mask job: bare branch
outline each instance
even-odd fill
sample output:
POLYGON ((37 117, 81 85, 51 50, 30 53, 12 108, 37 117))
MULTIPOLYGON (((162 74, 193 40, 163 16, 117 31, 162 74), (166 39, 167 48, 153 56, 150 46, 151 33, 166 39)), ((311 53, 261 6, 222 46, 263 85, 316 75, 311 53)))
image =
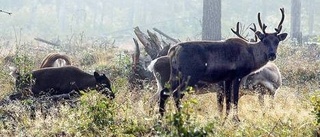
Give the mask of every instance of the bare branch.
POLYGON ((165 37, 170 40, 176 43, 180 42, 180 41, 169 36, 163 32, 156 28, 154 28, 152 29, 165 37))
POLYGON ((36 40, 50 45, 56 46, 60 46, 60 44, 55 43, 45 40, 41 38, 34 38, 34 40, 36 40))
POLYGON ((5 14, 11 15, 13 13, 2 10, 0 10, 0 12, 7 13, 5 14))
POLYGON ((133 70, 135 71, 139 61, 140 51, 138 41, 134 38, 133 37, 134 44, 135 42, 135 47, 133 57, 133 70))

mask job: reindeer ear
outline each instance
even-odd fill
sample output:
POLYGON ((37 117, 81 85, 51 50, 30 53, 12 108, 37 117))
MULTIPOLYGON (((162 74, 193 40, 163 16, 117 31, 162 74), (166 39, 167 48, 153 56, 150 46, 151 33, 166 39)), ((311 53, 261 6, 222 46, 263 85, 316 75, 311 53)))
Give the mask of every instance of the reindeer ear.
POLYGON ((278 37, 280 41, 282 41, 286 39, 287 35, 287 33, 281 33, 283 34, 279 34, 278 37))
POLYGON ((260 32, 261 31, 256 31, 255 34, 260 40, 264 40, 263 39, 265 36, 266 35, 260 32))
POLYGON ((94 72, 94 77, 97 78, 101 75, 100 74, 96 72, 94 72))

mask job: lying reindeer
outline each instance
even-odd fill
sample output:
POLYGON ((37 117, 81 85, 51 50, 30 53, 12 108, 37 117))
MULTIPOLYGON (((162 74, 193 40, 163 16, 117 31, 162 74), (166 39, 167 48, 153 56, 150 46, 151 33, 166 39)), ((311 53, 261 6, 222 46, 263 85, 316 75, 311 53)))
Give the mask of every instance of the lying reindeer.
MULTIPOLYGON (((238 114, 238 106, 239 94, 240 80, 244 77, 252 72, 257 70, 268 63, 268 62, 276 59, 277 49, 280 41, 282 41, 287 37, 287 33, 280 33, 282 28, 282 24, 284 20, 284 8, 281 9, 282 17, 280 22, 274 33, 268 33, 265 31, 267 26, 261 23, 260 14, 258 12, 258 21, 262 32, 258 31, 254 32, 261 41, 251 43, 238 38, 231 38, 224 41, 195 41, 179 43, 171 48, 168 53, 170 65, 170 86, 175 102, 176 106, 180 111, 180 100, 184 95, 180 93, 188 86, 195 86, 200 81, 211 83, 225 82, 224 94, 217 93, 217 96, 219 112, 222 112, 224 99, 226 97, 226 114, 225 119, 229 115, 231 106, 233 104, 234 113, 233 118, 236 121, 240 121, 238 114)), ((165 104, 167 99, 170 95, 170 90, 165 87, 160 93, 159 113, 163 116, 165 111, 165 104)))
POLYGON ((21 90, 22 91, 26 90, 30 90, 32 95, 36 97, 43 95, 53 95, 68 94, 73 91, 77 91, 90 89, 95 90, 102 93, 111 98, 114 98, 115 96, 112 91, 111 87, 111 83, 109 79, 104 74, 100 75, 100 74, 96 72, 92 75, 85 72, 76 67, 72 66, 64 66, 62 67, 54 67, 44 68, 37 70, 31 72, 25 75, 21 75, 16 68, 11 68, 10 75, 15 79, 16 83, 16 88, 19 92, 19 93, 10 97, 10 99, 21 98, 22 94, 21 90))
POLYGON ((68 65, 71 65, 71 61, 69 57, 66 55, 61 54, 57 53, 51 53, 47 55, 43 60, 40 66, 40 68, 53 67, 60 67, 68 65))

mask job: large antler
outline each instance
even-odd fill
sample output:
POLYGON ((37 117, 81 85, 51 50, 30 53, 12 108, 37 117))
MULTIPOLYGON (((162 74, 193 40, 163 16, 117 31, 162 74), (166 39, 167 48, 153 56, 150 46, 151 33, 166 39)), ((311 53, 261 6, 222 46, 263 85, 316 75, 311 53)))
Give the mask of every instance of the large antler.
POLYGON ((261 29, 264 34, 266 33, 265 30, 267 27, 265 24, 262 24, 260 16, 260 13, 258 13, 258 22, 261 29))
POLYGON ((237 22, 236 28, 236 32, 235 30, 231 28, 231 31, 240 38, 246 41, 249 41, 247 39, 242 36, 241 37, 239 26, 240 26, 240 22, 237 22))
POLYGON ((280 33, 282 28, 282 24, 284 20, 285 16, 284 12, 284 8, 280 8, 280 9, 282 16, 281 20, 277 28, 275 28, 276 33, 280 33))

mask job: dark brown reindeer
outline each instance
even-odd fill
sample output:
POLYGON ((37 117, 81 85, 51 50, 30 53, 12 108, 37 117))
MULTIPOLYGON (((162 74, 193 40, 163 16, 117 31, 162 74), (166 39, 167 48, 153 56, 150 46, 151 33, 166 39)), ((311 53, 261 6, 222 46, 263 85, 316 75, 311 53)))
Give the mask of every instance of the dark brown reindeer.
POLYGON ((41 64, 40 67, 40 68, 53 67, 60 67, 68 65, 71 65, 71 61, 70 58, 66 55, 58 53, 51 53, 49 54, 43 59, 41 64))
POLYGON ((32 95, 36 97, 43 95, 55 95, 68 94, 73 91, 77 91, 91 89, 96 90, 104 94, 109 97, 114 98, 114 94, 112 93, 110 80, 103 73, 102 75, 96 72, 92 75, 85 72, 76 67, 72 66, 65 66, 61 67, 52 67, 44 68, 30 72, 29 74, 21 75, 16 68, 11 68, 11 72, 10 75, 14 77, 16 82, 16 88, 19 92, 9 98, 13 99, 15 98, 20 99, 22 95, 21 91, 30 90, 32 95))
MULTIPOLYGON (((251 73, 243 78, 241 81, 240 87, 242 90, 240 91, 239 98, 244 95, 257 93, 259 96, 259 100, 261 107, 264 103, 264 95, 269 94, 273 99, 277 90, 281 85, 282 81, 281 79, 281 75, 278 68, 274 63, 268 62, 267 64, 256 71, 251 73)), ((168 52, 169 48, 163 48, 157 58, 150 63, 147 69, 152 72, 156 80, 157 84, 157 92, 150 100, 152 106, 156 101, 159 101, 160 91, 165 88, 165 83, 169 82, 170 74, 170 58, 163 53, 168 52)), ((203 87, 208 88, 217 92, 222 92, 223 88, 218 84, 210 84, 203 87)), ((248 41, 245 37, 241 36, 240 31, 240 23, 238 22, 235 30, 231 29, 233 33, 243 40, 248 41)), ((196 88, 196 93, 204 93, 201 88, 199 90, 196 88)), ((249 28, 254 32, 256 32, 255 24, 253 24, 254 28, 249 28)), ((251 39, 250 42, 257 42, 257 37, 255 39, 251 39)), ((207 83, 199 83, 202 85, 207 83)), ((200 87, 202 86, 195 86, 200 87)))
MULTIPOLYGON (((241 79, 240 85, 242 89, 247 89, 250 91, 242 90, 239 95, 239 98, 244 95, 256 93, 258 93, 259 100, 260 106, 264 105, 264 95, 265 95, 269 94, 272 98, 273 100, 277 91, 281 85, 282 83, 281 75, 279 70, 277 66, 273 63, 272 62, 268 62, 268 63, 256 71, 252 72, 248 75, 241 79)), ((240 24, 238 21, 236 28, 236 30, 231 29, 233 33, 243 40, 253 42, 257 42, 257 38, 255 35, 255 39, 251 39, 249 40, 242 36, 241 37, 240 30, 240 24)), ((254 32, 256 32, 256 27, 254 23, 253 24, 253 28, 249 28, 254 32)))
MULTIPOLYGON (((234 111, 233 120, 240 121, 238 117, 238 102, 240 82, 241 79, 250 73, 260 68, 269 62, 276 59, 277 48, 280 41, 282 41, 287 37, 287 33, 281 33, 282 25, 285 16, 284 13, 284 9, 280 9, 282 13, 282 18, 274 33, 266 33, 266 25, 261 23, 260 14, 258 12, 258 17, 259 25, 262 30, 262 34, 259 30, 255 33, 260 40, 259 42, 251 43, 238 38, 231 38, 224 41, 195 41, 179 43, 170 49, 169 52, 171 70, 170 81, 172 93, 178 110, 180 109, 180 100, 184 95, 180 93, 188 86, 193 86, 200 81, 215 83, 225 81, 225 94, 218 94, 218 109, 222 113, 224 97, 226 97, 226 119, 230 112, 231 102, 234 107, 234 111)), ((165 109, 165 103, 170 94, 169 89, 165 88, 160 93, 159 113, 163 116, 165 109)))

